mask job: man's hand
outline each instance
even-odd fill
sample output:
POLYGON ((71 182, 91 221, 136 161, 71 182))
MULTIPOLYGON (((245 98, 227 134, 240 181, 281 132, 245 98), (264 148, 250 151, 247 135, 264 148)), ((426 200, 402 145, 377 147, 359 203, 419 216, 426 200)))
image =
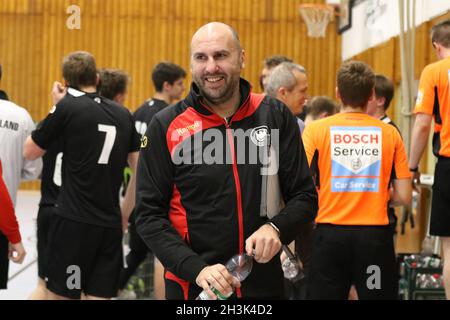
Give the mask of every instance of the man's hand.
POLYGON ((210 288, 213 287, 220 292, 221 295, 225 296, 229 296, 233 291, 235 287, 240 287, 240 282, 230 274, 224 265, 220 264, 216 264, 211 266, 205 267, 199 274, 196 279, 197 285, 201 287, 206 291, 210 298, 216 300, 217 296, 212 292, 210 288))
POLYGON ((253 255, 255 259, 258 263, 266 263, 270 261, 280 250, 281 246, 281 242, 279 238, 278 232, 271 226, 268 223, 262 226, 255 232, 246 240, 246 251, 248 255, 253 255))
POLYGON ((9 243, 9 251, 8 255, 9 259, 15 263, 20 264, 22 264, 26 255, 26 252, 21 242, 15 244, 9 243))
POLYGON ((420 171, 416 171, 411 173, 413 174, 412 178, 412 187, 414 191, 419 192, 418 186, 420 183, 420 178, 421 174, 420 171))
POLYGON ((67 92, 67 88, 57 81, 55 81, 52 88, 51 95, 54 106, 55 105, 65 96, 67 92))

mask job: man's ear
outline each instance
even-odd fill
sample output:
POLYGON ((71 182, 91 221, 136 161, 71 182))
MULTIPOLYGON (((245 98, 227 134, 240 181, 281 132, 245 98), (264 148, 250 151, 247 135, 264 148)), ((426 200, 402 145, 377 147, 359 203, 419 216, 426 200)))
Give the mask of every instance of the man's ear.
POLYGON ((244 69, 245 67, 245 50, 242 50, 240 56, 241 69, 244 69))
POLYGON ((384 106, 386 99, 385 97, 379 97, 381 98, 376 98, 377 102, 377 106, 380 107, 382 107, 384 110, 384 106))
POLYGON ((277 96, 283 98, 285 97, 288 92, 286 88, 284 87, 280 87, 277 92, 277 96))
POLYGON ((100 82, 100 76, 98 72, 96 75, 96 86, 98 86, 100 82))
POLYGON ((163 91, 167 91, 171 89, 172 85, 167 81, 164 81, 163 86, 163 91))

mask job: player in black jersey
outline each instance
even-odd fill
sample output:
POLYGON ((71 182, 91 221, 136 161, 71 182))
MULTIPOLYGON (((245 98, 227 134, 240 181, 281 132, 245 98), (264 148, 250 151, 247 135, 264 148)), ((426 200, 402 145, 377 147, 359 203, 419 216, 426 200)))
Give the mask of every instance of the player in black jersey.
POLYGON ((178 65, 168 62, 159 62, 154 68, 152 72, 152 81, 156 92, 152 98, 147 100, 135 111, 134 116, 136 123, 136 128, 141 135, 145 134, 147 127, 154 115, 169 105, 181 99, 184 91, 185 91, 184 80, 186 76, 186 72, 178 65))
MULTIPOLYGON (((185 89, 184 80, 186 76, 186 72, 178 65, 168 62, 161 62, 156 65, 152 72, 152 81, 156 92, 154 96, 143 103, 136 111, 134 115, 136 130, 143 136, 154 115, 169 105, 182 98, 182 95, 185 89)), ((120 297, 124 299, 131 297, 127 291, 122 291, 130 278, 135 272, 138 267, 145 259, 149 252, 148 248, 137 233, 135 226, 135 216, 134 213, 130 216, 128 229, 129 233, 129 239, 130 251, 126 258, 127 262, 127 268, 123 269, 120 276, 119 287, 121 291, 120 297)), ((155 260, 155 279, 154 290, 156 298, 161 299, 164 297, 164 287, 161 264, 155 260)))
MULTIPOLYGON (((63 152, 63 139, 59 139, 49 147, 43 157, 43 167, 41 181, 41 197, 37 219, 37 242, 38 264, 38 286, 30 296, 30 300, 45 300, 47 297, 47 292, 45 280, 45 260, 50 220, 53 214, 61 185, 62 179, 61 175, 63 152)), ((114 101, 121 105, 124 103, 127 91, 127 85, 128 79, 126 74, 119 70, 105 69, 100 71, 101 86, 97 89, 102 96, 114 101)))
POLYGON ((53 88, 52 94, 55 105, 41 125, 27 140, 23 153, 28 160, 42 156, 45 152, 60 136, 63 140, 63 155, 62 184, 55 211, 50 224, 48 255, 46 261, 47 285, 50 299, 79 299, 83 291, 87 299, 107 299, 115 296, 122 258, 122 216, 119 204, 119 189, 121 182, 123 168, 129 163, 131 167, 135 168, 139 147, 139 136, 134 128, 133 119, 128 110, 114 102, 97 94, 96 89, 98 78, 94 57, 86 52, 74 52, 64 59, 62 68, 65 86, 56 82, 53 88))

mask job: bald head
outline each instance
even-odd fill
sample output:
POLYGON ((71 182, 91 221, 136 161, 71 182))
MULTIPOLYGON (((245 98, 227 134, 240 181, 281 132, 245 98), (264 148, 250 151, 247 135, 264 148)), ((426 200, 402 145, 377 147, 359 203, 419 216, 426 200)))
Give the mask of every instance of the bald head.
POLYGON ((198 86, 200 92, 207 102, 211 107, 216 106, 221 109, 223 105, 235 105, 235 100, 239 101, 239 90, 240 72, 244 66, 245 54, 241 48, 239 39, 235 30, 229 26, 225 24, 217 22, 212 22, 203 26, 196 31, 192 39, 191 46, 191 69, 194 83, 198 86))
POLYGON ((207 41, 211 39, 216 39, 218 38, 232 42, 237 50, 240 51, 242 50, 239 37, 235 29, 228 25, 220 22, 211 22, 199 28, 194 34, 192 38, 191 45, 191 54, 193 54, 193 47, 200 42, 207 41))

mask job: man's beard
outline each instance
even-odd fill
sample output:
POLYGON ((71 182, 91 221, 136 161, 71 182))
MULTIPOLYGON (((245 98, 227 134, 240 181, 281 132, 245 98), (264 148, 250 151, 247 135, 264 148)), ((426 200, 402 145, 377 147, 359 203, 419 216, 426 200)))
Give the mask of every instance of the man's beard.
POLYGON ((224 75, 219 75, 224 77, 224 85, 219 89, 212 89, 208 88, 205 84, 206 80, 202 79, 194 78, 194 81, 198 87, 201 95, 206 101, 209 104, 213 105, 217 105, 222 104, 230 100, 238 86, 240 77, 238 76, 235 78, 224 75))

